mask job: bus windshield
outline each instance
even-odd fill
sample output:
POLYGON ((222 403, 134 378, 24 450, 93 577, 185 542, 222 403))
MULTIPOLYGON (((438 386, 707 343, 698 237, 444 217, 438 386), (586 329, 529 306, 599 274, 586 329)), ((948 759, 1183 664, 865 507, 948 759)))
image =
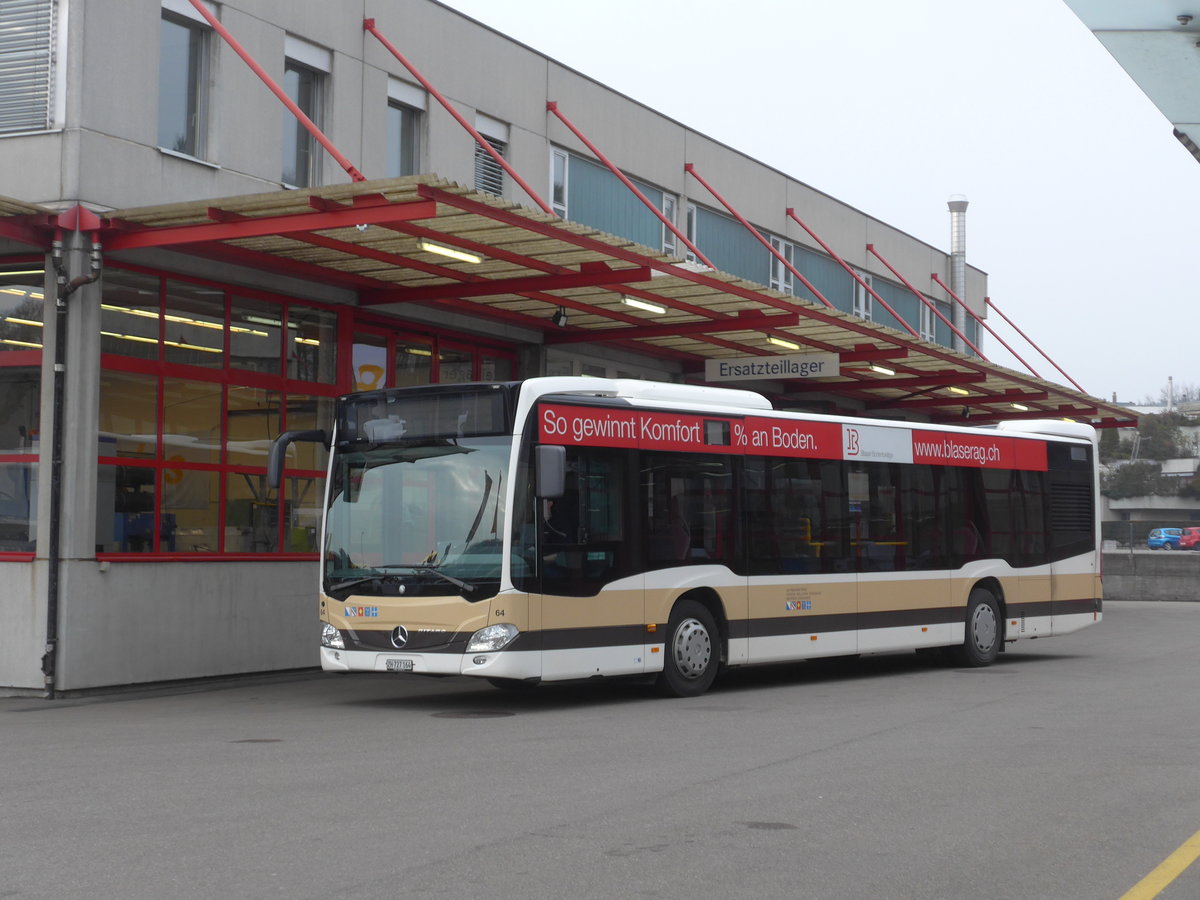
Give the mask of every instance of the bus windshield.
POLYGON ((329 508, 326 516, 324 590, 339 600, 350 594, 423 596, 459 594, 470 602, 488 598, 499 590, 505 500, 512 437, 488 436, 465 438, 428 438, 375 443, 362 441, 336 448, 329 508))

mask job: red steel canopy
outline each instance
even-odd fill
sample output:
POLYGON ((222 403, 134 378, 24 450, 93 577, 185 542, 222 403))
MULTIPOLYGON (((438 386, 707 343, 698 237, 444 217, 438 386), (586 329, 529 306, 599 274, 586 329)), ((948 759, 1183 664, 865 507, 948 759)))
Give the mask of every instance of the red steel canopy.
POLYGON ((0 238, 47 248, 55 228, 94 230, 106 253, 135 262, 144 250, 168 250, 355 290, 360 306, 400 314, 406 305, 418 304, 524 329, 545 344, 576 343, 617 346, 681 364, 688 380, 703 381, 705 360, 778 356, 783 351, 767 339, 782 339, 802 349, 839 354, 839 375, 813 380, 778 380, 754 387, 775 394, 777 405, 881 416, 912 412, 931 421, 989 423, 1011 418, 1065 417, 1105 427, 1134 425, 1132 412, 1094 397, 730 275, 698 266, 617 237, 426 175, 115 211, 96 218, 77 210, 58 216, 36 207, 0 199, 0 238), (649 305, 632 308, 625 298, 649 305))

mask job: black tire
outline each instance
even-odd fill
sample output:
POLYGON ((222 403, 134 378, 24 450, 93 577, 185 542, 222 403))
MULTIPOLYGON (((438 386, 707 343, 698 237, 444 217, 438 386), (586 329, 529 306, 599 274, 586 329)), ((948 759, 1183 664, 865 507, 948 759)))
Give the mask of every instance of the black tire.
POLYGON ((656 682, 657 689, 665 695, 679 697, 694 697, 705 693, 711 686, 717 674, 720 658, 720 636, 712 615, 706 607, 696 601, 684 599, 676 603, 669 620, 664 650, 664 668, 656 682))
POLYGON ((966 667, 984 667, 992 664, 1000 651, 1004 626, 999 603, 991 591, 984 588, 976 588, 971 591, 966 614, 966 631, 963 644, 954 649, 953 659, 958 665, 966 667))
POLYGON ((485 680, 494 687, 508 692, 517 693, 528 693, 533 691, 537 686, 538 682, 534 681, 527 681, 516 679, 490 677, 485 680))

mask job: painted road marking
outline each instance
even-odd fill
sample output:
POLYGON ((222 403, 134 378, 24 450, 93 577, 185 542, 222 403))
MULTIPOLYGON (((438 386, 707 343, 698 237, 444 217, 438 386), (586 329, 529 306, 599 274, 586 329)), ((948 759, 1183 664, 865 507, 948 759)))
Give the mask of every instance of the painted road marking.
POLYGON ((1156 897, 1200 856, 1200 832, 1197 832, 1137 884, 1122 896, 1119 900, 1151 900, 1156 897))

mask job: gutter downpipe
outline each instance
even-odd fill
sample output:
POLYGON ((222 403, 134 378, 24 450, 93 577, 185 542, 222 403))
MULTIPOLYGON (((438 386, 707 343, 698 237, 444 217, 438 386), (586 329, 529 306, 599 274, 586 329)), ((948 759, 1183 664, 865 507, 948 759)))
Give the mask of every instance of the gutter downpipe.
POLYGON ((45 652, 41 661, 46 699, 54 699, 56 694, 57 649, 59 625, 61 551, 63 431, 68 309, 67 298, 81 287, 99 280, 102 266, 100 243, 92 238, 90 273, 68 281, 66 268, 63 263, 63 234, 61 228, 56 230, 52 245, 52 259, 56 281, 55 337, 53 376, 53 414, 51 455, 48 568, 47 583, 47 616, 45 652))

